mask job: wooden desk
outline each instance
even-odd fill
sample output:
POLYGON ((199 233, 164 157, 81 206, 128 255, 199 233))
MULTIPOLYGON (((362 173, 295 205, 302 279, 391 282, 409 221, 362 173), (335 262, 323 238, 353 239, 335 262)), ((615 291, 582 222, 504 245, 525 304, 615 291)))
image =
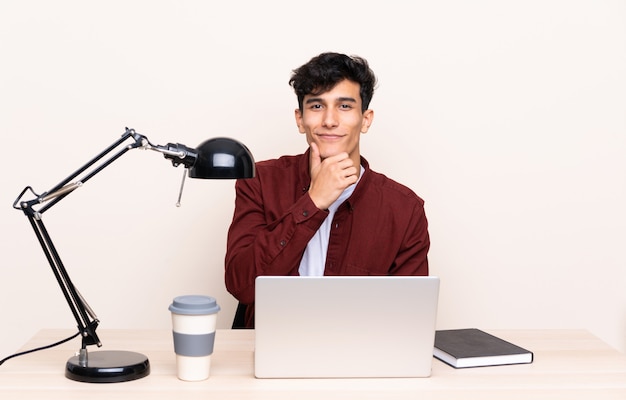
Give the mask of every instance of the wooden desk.
MULTIPOLYGON (((103 349, 137 351, 147 355, 151 363, 151 373, 148 377, 130 382, 106 384, 92 384, 72 381, 64 377, 65 363, 80 345, 78 339, 54 348, 11 359, 0 367, 0 399, 128 399, 132 398, 156 400, 214 399, 383 399, 552 399, 626 399, 626 357, 585 331, 558 330, 508 331, 489 331, 535 352, 535 361, 531 364, 455 370, 434 358, 431 378, 365 379, 255 379, 253 371, 254 330, 218 330, 212 362, 211 377, 203 382, 183 382, 176 378, 171 331, 102 330, 99 335, 104 344, 103 349)), ((24 346, 23 350, 49 344, 69 336, 72 332, 61 330, 42 330, 24 346)))

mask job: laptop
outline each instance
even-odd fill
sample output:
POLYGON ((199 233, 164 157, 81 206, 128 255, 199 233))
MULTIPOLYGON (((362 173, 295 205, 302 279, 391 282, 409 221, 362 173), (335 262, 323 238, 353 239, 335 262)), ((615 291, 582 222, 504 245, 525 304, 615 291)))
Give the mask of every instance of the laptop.
POLYGON ((439 288, 439 278, 431 276, 327 276, 323 277, 297 276, 261 276, 256 279, 254 369, 256 378, 342 378, 427 377, 431 375, 439 288))

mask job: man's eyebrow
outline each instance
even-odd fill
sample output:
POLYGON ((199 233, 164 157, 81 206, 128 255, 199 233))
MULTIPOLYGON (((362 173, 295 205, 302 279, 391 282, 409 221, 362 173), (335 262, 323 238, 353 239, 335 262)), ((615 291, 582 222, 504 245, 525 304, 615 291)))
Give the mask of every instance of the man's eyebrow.
MULTIPOLYGON (((339 97, 335 99, 333 99, 337 102, 347 102, 356 103, 356 99, 351 97, 339 97)), ((319 102, 324 102, 324 100, 320 97, 310 97, 312 98, 308 98, 305 102, 307 104, 319 102)))

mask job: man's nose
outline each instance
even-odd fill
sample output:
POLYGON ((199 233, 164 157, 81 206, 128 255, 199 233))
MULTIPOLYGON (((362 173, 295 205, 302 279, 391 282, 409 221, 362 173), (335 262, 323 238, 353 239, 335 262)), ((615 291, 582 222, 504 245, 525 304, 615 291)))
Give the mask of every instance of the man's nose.
POLYGON ((330 108, 325 111, 323 118, 323 125, 326 127, 333 127, 338 125, 338 116, 337 111, 331 108, 330 108))

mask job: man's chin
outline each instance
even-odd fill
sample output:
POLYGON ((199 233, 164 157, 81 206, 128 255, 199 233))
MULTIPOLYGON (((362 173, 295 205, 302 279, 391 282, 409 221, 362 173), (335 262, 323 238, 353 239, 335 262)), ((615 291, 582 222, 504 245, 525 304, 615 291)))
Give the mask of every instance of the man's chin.
POLYGON ((337 155, 343 152, 339 149, 329 148, 329 146, 325 146, 320 148, 320 156, 323 160, 324 159, 337 155))

